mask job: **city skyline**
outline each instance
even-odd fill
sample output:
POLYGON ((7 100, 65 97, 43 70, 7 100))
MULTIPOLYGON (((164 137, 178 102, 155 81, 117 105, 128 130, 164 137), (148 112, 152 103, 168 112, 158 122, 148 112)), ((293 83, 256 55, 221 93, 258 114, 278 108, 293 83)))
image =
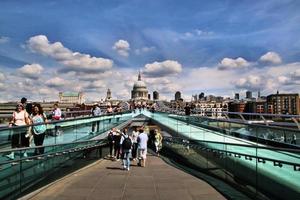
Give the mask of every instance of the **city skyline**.
POLYGON ((0 88, 1 94, 0 101, 15 100, 27 95, 31 100, 55 100, 61 91, 84 92, 90 101, 104 98, 109 87, 112 91, 113 98, 130 99, 130 92, 140 70, 150 93, 158 91, 161 99, 174 99, 175 91, 181 91, 183 99, 191 99, 192 95, 202 92, 218 96, 229 96, 233 98, 235 93, 245 94, 246 89, 255 93, 260 91, 262 96, 269 94, 275 94, 278 89, 282 93, 299 93, 300 85, 300 39, 299 15, 300 2, 293 0, 260 2, 244 1, 184 1, 153 1, 149 2, 137 1, 69 1, 57 1, 45 2, 30 0, 25 4, 15 1, 0 1, 0 88))

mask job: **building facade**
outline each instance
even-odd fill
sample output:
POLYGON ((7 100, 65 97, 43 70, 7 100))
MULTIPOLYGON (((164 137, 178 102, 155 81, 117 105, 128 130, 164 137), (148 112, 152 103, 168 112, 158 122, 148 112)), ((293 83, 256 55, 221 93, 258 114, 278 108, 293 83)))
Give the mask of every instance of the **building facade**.
POLYGON ((181 94, 178 90, 175 94, 175 101, 179 101, 181 98, 181 94))
POLYGON ((247 99, 251 99, 252 97, 252 92, 250 91, 246 91, 246 97, 247 99))
POLYGON ((240 98, 239 93, 235 93, 234 99, 237 100, 241 99, 240 98))
POLYGON ((77 92, 59 92, 59 103, 67 103, 80 104, 84 103, 85 99, 84 101, 84 94, 81 92, 75 93, 77 92))
POLYGON ((110 88, 109 90, 108 88, 106 96, 106 100, 108 100, 112 99, 112 96, 110 88))
POLYGON ((154 91, 153 94, 153 100, 159 100, 159 93, 156 91, 154 91))
POLYGON ((286 114, 299 115, 300 113, 299 94, 279 94, 277 91, 277 94, 274 94, 267 96, 267 101, 268 107, 269 107, 272 114, 286 114))

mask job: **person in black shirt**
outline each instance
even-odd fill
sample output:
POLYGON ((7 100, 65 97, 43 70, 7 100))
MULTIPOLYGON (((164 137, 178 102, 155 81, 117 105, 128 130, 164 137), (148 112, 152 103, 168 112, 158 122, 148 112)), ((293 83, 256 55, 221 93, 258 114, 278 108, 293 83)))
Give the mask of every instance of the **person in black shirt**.
POLYGON ((31 103, 27 103, 27 98, 23 97, 21 99, 21 105, 22 103, 27 113, 30 115, 32 114, 32 112, 33 108, 32 110, 33 107, 31 103))
POLYGON ((120 131, 116 131, 116 134, 114 136, 114 155, 117 160, 121 159, 120 158, 121 144, 120 146, 121 136, 120 131))

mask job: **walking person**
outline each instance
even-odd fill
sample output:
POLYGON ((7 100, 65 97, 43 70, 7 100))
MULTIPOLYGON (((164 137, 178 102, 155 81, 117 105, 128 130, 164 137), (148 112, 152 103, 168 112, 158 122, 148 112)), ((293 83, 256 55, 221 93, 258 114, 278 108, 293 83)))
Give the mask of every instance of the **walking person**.
MULTIPOLYGON (((98 105, 99 104, 94 104, 92 109, 91 112, 93 117, 96 117, 101 115, 101 110, 98 105)), ((98 120, 93 122, 92 123, 92 129, 91 133, 92 135, 95 131, 96 128, 96 132, 99 132, 100 124, 100 120, 98 120)))
POLYGON ((156 153, 158 157, 159 155, 159 151, 162 147, 162 139, 163 139, 161 134, 156 128, 154 132, 155 133, 154 138, 155 153, 156 153))
POLYGON ((118 129, 115 133, 114 138, 114 156, 118 162, 119 158, 120 160, 121 154, 121 147, 120 143, 121 139, 121 134, 119 130, 118 129))
POLYGON ((140 128, 139 131, 139 135, 137 139, 138 143, 139 160, 139 161, 138 165, 144 167, 146 166, 147 149, 148 135, 144 132, 143 128, 140 128))
POLYGON ((131 137, 133 145, 132 146, 132 154, 133 160, 136 160, 137 158, 137 154, 138 144, 137 140, 139 133, 137 130, 137 128, 133 128, 135 129, 132 131, 131 137))
POLYGON ((114 135, 116 134, 115 132, 115 128, 112 128, 111 132, 110 130, 107 137, 108 139, 109 146, 110 152, 109 157, 110 155, 110 159, 111 158, 115 157, 113 155, 113 151, 115 142, 114 139, 114 135))
MULTIPOLYGON (((18 128, 13 130, 13 132, 11 140, 11 148, 29 147, 29 137, 26 137, 28 127, 24 127, 22 128, 18 128)), ((29 125, 30 123, 29 117, 27 112, 25 110, 23 104, 18 104, 14 112, 11 120, 9 124, 9 127, 16 126, 22 126, 29 125)), ((10 159, 14 159, 15 157, 14 152, 10 152, 12 153, 6 156, 10 158, 10 159)), ((27 157, 27 153, 25 151, 23 155, 25 157, 27 157)))
MULTIPOLYGON (((47 123, 47 119, 45 114, 40 104, 39 105, 38 103, 33 105, 33 112, 31 116, 30 117, 33 124, 41 124, 39 125, 33 125, 32 129, 34 140, 35 147, 36 146, 43 146, 44 139, 45 137, 45 133, 47 128, 45 124, 42 123, 47 123)), ((35 155, 45 154, 44 153, 44 147, 40 147, 35 149, 35 155)))
POLYGON ((128 134, 127 133, 127 129, 125 128, 122 133, 121 140, 120 139, 120 144, 122 149, 123 169, 129 171, 130 169, 130 156, 132 148, 132 141, 128 134))

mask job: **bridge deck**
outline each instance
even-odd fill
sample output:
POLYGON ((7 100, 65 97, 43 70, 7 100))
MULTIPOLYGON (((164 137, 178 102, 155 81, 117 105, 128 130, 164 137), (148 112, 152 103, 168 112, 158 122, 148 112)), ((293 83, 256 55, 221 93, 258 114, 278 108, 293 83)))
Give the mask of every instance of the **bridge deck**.
POLYGON ((130 172, 121 170, 121 161, 102 160, 95 163, 72 174, 41 190, 29 198, 30 200, 57 199, 63 200, 66 199, 70 199, 74 200, 79 199, 95 199, 99 200, 103 199, 107 200, 114 199, 146 200, 163 199, 181 200, 204 199, 218 200, 225 199, 223 196, 207 183, 169 165, 159 158, 154 156, 148 156, 147 165, 145 168, 139 167, 133 161, 130 172))

